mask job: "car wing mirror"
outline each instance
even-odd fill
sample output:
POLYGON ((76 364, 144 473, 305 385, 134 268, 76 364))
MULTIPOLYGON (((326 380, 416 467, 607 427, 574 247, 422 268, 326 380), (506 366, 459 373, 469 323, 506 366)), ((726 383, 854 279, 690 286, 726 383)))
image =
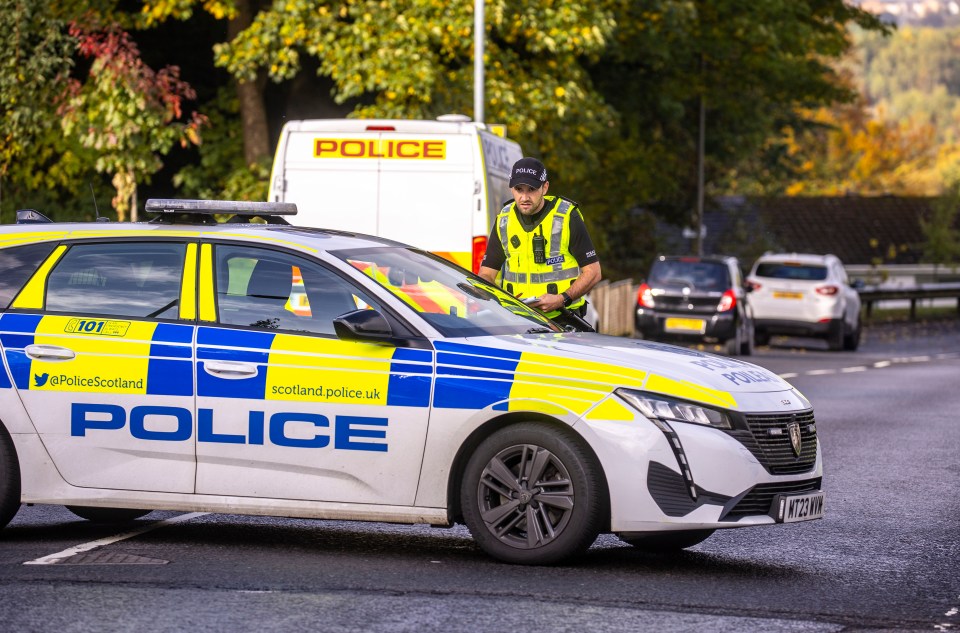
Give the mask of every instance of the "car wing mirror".
POLYGON ((333 320, 335 332, 341 340, 368 341, 384 341, 393 337, 393 332, 389 323, 381 313, 375 310, 365 309, 360 309, 340 315, 333 320))

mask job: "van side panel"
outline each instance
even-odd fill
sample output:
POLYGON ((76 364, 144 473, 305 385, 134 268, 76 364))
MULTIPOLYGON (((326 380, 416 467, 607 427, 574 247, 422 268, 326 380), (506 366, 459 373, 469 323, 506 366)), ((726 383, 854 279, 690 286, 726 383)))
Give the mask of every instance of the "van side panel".
POLYGON ((504 202, 512 198, 509 187, 509 179, 513 164, 522 157, 522 151, 518 144, 481 129, 479 135, 483 155, 485 184, 486 217, 483 218, 485 225, 482 229, 475 226, 475 234, 481 234, 488 235, 496 217, 504 202))

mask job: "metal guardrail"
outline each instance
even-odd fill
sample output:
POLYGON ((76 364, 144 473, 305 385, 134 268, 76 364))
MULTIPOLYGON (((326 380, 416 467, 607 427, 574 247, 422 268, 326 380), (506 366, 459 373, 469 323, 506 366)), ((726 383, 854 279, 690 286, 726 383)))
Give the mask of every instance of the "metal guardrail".
POLYGON ((947 298, 956 298, 958 315, 960 315, 960 283, 924 283, 911 286, 886 288, 878 286, 867 286, 858 290, 862 303, 865 307, 865 315, 868 320, 871 316, 874 304, 880 301, 895 300, 908 300, 910 304, 910 320, 916 320, 917 303, 921 300, 947 298))
MULTIPOLYGON (((634 312, 636 308, 636 295, 638 286, 628 279, 612 283, 604 280, 590 292, 590 299, 599 315, 599 329, 601 333, 619 336, 632 336, 634 332, 634 312)), ((957 298, 957 315, 960 317, 960 281, 949 283, 923 283, 900 287, 866 286, 858 289, 864 309, 864 319, 869 320, 872 316, 874 305, 881 301, 905 300, 910 302, 910 320, 916 320, 918 302, 925 300, 957 298)))

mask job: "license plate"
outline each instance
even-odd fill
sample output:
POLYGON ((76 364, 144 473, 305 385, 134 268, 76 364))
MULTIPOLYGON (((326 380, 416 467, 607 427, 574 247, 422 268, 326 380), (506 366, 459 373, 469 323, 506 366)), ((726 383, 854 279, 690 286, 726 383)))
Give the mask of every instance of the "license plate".
POLYGON ((821 491, 811 493, 790 495, 782 494, 776 496, 773 503, 773 514, 777 522, 787 523, 819 519, 823 517, 825 494, 821 491))
POLYGON ((681 332, 690 332, 702 334, 705 332, 706 322, 702 319, 695 319, 670 317, 665 320, 664 328, 668 331, 681 332))
POLYGON ((775 291, 773 294, 774 298, 795 299, 803 299, 803 293, 791 292, 781 292, 775 291))

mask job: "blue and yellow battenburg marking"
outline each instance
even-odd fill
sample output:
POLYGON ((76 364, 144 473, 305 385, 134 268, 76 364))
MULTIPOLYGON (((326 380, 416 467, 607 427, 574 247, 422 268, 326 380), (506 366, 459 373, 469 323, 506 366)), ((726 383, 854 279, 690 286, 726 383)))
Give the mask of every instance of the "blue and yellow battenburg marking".
POLYGON ((370 345, 317 337, 303 337, 289 334, 201 327, 198 332, 197 347, 198 364, 197 387, 199 396, 367 405, 429 407, 433 361, 432 351, 370 345), (261 368, 269 363, 269 371, 258 371, 257 375, 240 381, 213 375, 204 370, 202 363, 216 360, 255 364, 261 368))
POLYGON ((9 372, 0 370, 0 388, 16 387, 26 390, 184 396, 194 396, 194 374, 198 396, 207 397, 385 406, 430 407, 441 409, 537 411, 553 415, 590 413, 590 419, 630 419, 632 412, 603 399, 617 386, 656 391, 695 401, 731 407, 736 404, 731 394, 695 384, 607 363, 556 357, 539 351, 520 351, 454 342, 436 341, 436 378, 433 382, 434 354, 431 350, 399 348, 279 333, 166 323, 7 313, 0 316, 0 336, 9 372), (203 364, 212 361, 242 362, 257 366, 257 375, 242 379, 224 378, 206 371, 203 364), (24 349, 33 344, 67 347, 77 354, 70 362, 31 359, 24 349), (197 356, 195 373, 192 355, 195 329, 197 356))
POLYGON ((617 386, 641 388, 647 376, 646 372, 598 362, 560 358, 545 353, 507 350, 459 343, 437 342, 437 375, 434 404, 437 408, 482 409, 491 406, 495 410, 542 410, 546 413, 573 413, 581 415, 617 386))
POLYGON ((90 319, 62 316, 46 316, 8 313, 0 316, 0 338, 5 350, 7 363, 17 388, 38 391, 75 391, 80 392, 193 396, 192 359, 192 326, 116 319, 90 319), (33 344, 65 347, 77 354, 68 362, 31 359, 24 349, 33 344))

